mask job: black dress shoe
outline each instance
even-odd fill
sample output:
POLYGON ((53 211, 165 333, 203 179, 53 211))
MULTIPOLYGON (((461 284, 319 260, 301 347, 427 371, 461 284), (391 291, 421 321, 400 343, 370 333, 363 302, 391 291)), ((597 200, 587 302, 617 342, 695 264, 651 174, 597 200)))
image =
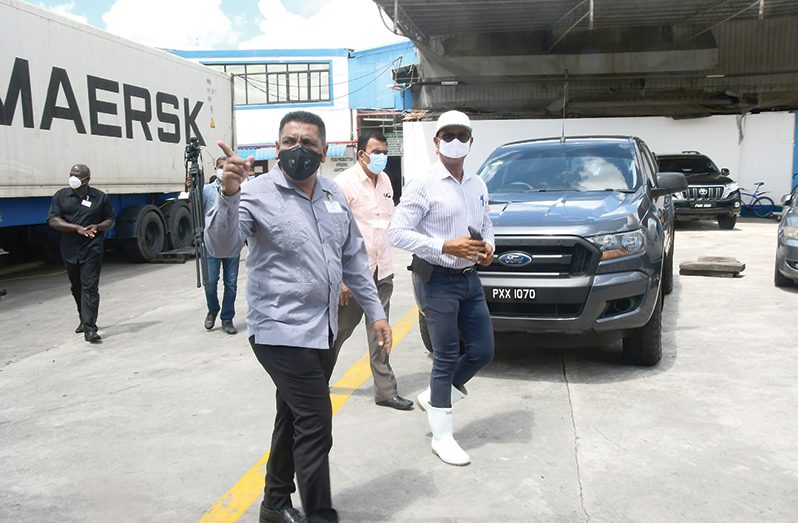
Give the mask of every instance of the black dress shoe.
POLYGON ((100 343, 102 339, 100 335, 95 331, 94 331, 89 330, 84 332, 84 337, 85 341, 92 343, 100 343))
POLYGON ((222 321, 222 328, 224 332, 231 335, 236 334, 238 332, 236 328, 233 324, 232 321, 222 321))
POLYGON ((75 333, 83 333, 84 331, 84 327, 82 323, 80 323, 75 330, 75 333))
POLYGON ((279 509, 270 509, 261 505, 260 512, 259 523, 306 523, 307 521, 303 514, 298 510, 292 507, 286 507, 279 509))
POLYGON ((403 410, 407 411, 413 409, 413 402, 407 399, 403 398, 399 396, 396 396, 387 400, 379 401, 376 402, 377 405, 382 406, 389 407, 398 410, 403 410))
POLYGON ((208 330, 209 330, 213 329, 215 322, 217 314, 215 313, 208 312, 204 321, 204 327, 208 330))

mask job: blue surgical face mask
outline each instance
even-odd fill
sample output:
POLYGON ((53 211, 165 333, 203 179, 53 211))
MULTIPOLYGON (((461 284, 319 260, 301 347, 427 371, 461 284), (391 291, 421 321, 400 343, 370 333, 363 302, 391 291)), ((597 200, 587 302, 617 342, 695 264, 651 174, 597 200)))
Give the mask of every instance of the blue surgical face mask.
POLYGON ((369 170, 374 174, 380 174, 386 167, 388 158, 386 154, 371 153, 369 156, 370 161, 367 166, 369 170))

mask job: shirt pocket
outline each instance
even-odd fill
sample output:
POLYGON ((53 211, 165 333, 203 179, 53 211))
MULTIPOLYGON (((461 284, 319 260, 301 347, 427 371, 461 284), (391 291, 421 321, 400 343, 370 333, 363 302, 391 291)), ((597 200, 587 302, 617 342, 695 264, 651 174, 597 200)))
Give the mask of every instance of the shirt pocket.
POLYGON ((350 219, 348 214, 344 212, 340 213, 329 213, 327 219, 323 221, 320 230, 323 236, 332 240, 338 248, 342 248, 348 237, 350 226, 350 219))
POLYGON ((305 225, 297 222, 296 218, 273 216, 266 226, 271 243, 278 247, 278 249, 284 252, 291 253, 303 252, 303 247, 309 240, 305 225))

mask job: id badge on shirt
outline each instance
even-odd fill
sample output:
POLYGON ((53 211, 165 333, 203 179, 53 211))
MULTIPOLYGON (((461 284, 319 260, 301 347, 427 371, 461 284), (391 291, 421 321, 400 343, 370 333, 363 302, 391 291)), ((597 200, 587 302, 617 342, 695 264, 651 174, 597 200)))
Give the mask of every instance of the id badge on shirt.
POLYGON ((343 209, 338 201, 329 200, 324 202, 325 205, 328 212, 332 214, 343 213, 343 209))
POLYGON ((84 199, 84 200, 81 201, 81 205, 82 205, 89 208, 92 206, 92 202, 84 199))

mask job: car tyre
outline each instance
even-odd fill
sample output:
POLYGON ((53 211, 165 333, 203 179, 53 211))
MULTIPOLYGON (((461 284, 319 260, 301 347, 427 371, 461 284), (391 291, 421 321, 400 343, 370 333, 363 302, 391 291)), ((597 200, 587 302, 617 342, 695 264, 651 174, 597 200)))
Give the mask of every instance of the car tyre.
POLYGON ((720 229, 729 230, 734 229, 737 220, 737 216, 731 215, 733 216, 722 216, 718 217, 718 225, 720 229))
POLYGON ((661 333, 663 300, 661 293, 657 298, 657 302, 650 319, 645 325, 632 331, 629 335, 623 338, 623 359, 626 364, 640 366, 654 366, 661 360, 662 354, 661 333))
POLYGON ((780 271, 778 267, 778 263, 777 261, 774 267, 774 283, 776 287, 784 287, 791 286, 793 282, 790 278, 785 277, 780 271))

